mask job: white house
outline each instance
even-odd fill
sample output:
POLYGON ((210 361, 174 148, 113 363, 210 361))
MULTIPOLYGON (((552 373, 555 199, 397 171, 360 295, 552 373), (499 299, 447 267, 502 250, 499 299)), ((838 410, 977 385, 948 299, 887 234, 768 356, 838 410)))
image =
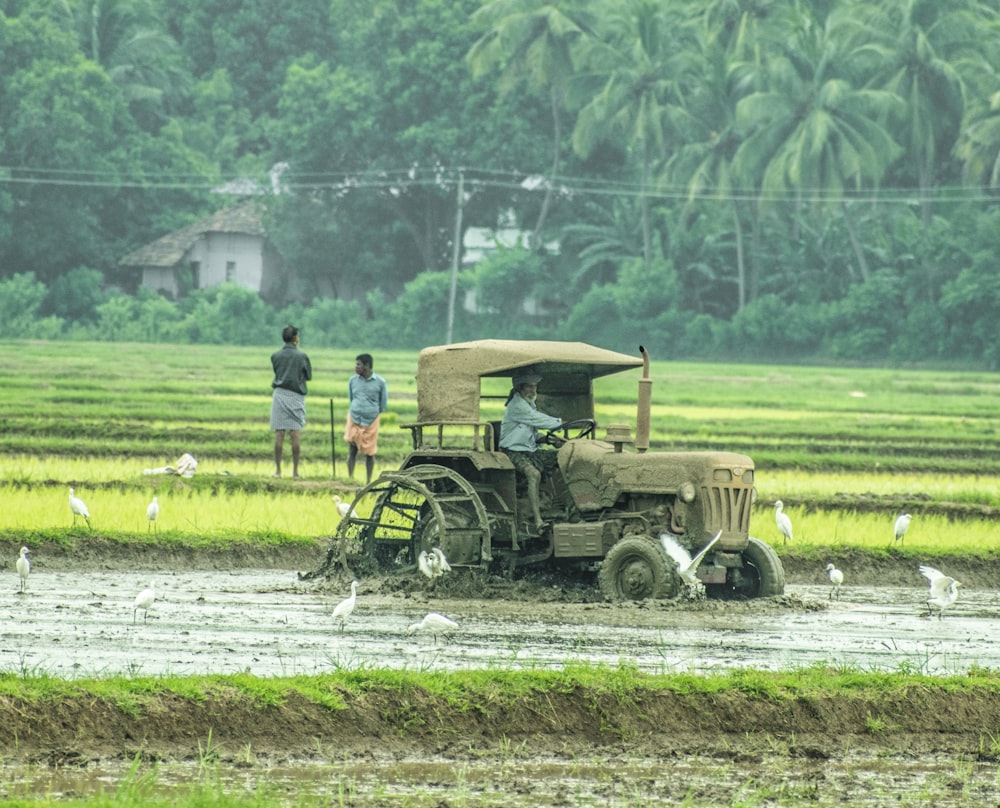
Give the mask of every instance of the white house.
POLYGON ((251 201, 218 211, 211 216, 168 234, 128 254, 118 262, 123 266, 140 268, 142 272, 141 285, 176 298, 187 288, 200 289, 219 285, 225 282, 233 282, 259 293, 266 293, 280 281, 281 257, 267 239, 258 205, 251 201), (181 273, 187 273, 188 281, 182 284, 181 273))

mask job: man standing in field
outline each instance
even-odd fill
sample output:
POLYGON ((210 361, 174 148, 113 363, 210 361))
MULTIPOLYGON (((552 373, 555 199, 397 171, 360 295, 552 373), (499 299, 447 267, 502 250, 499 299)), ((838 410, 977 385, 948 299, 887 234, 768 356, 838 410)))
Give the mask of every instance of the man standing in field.
POLYGON ((311 380, 311 364, 307 355, 298 349, 299 333, 296 327, 288 324, 282 331, 283 347, 271 355, 271 362, 274 373, 270 426, 275 432, 274 452, 275 466, 274 476, 280 479, 285 432, 290 433, 291 437, 293 468, 293 479, 299 479, 300 431, 305 427, 305 398, 307 390, 307 381, 311 380))
POLYGON ((377 446, 380 413, 387 409, 387 386, 385 380, 373 372, 373 359, 370 354, 364 353, 356 356, 355 375, 350 378, 348 386, 349 407, 344 437, 349 446, 347 463, 349 476, 353 478, 355 465, 359 452, 365 456, 367 484, 371 482, 377 446))

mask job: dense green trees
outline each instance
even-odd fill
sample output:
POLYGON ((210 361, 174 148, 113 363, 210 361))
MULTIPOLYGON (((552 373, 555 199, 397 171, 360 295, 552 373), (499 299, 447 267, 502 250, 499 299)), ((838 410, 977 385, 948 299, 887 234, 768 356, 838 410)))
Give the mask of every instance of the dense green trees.
POLYGON ((18 328, 39 336, 268 342, 283 318, 307 322, 319 341, 371 340, 408 347, 444 341, 456 227, 518 226, 526 239, 460 274, 454 337, 523 336, 589 338, 627 349, 639 337, 661 355, 902 361, 958 359, 1000 366, 1000 340, 992 336, 1000 305, 995 289, 1000 137, 1000 11, 978 0, 300 0, 277 5, 267 0, 0 0, 0 285, 16 306, 18 328), (121 294, 136 285, 116 264, 130 249, 235 200, 211 192, 225 181, 253 177, 265 188, 279 163, 281 193, 268 199, 267 226, 286 263, 284 298, 269 305, 230 287, 199 292, 177 301, 121 294))

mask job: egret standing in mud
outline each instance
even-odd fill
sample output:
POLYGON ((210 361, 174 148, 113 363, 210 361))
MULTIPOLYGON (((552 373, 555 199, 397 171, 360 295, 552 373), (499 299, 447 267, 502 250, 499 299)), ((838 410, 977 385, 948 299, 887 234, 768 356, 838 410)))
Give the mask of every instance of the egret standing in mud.
POLYGON ((149 587, 141 591, 135 598, 133 614, 135 624, 137 620, 137 611, 141 608, 144 612, 144 624, 148 615, 148 610, 153 604, 156 598, 155 591, 155 585, 152 581, 149 587))
POLYGON ((340 602, 335 608, 333 612, 333 619, 340 622, 340 631, 343 632, 345 627, 346 622, 353 612, 356 604, 356 599, 358 580, 353 580, 351 586, 351 595, 340 602))
POLYGON ((894 540, 901 544, 911 522, 911 514, 907 513, 903 513, 896 519, 894 526, 894 540))
POLYGON ((411 624, 407 630, 407 634, 411 634, 415 632, 426 632, 431 633, 434 639, 434 644, 437 645, 437 638, 439 634, 445 634, 458 628, 458 624, 454 621, 437 612, 429 612, 421 621, 411 624))
POLYGON ((958 596, 958 588, 962 584, 951 577, 945 575, 934 568, 922 565, 918 568, 920 573, 929 580, 929 594, 926 602, 928 606, 928 617, 932 616, 934 608, 938 610, 940 620, 943 616, 943 611, 954 604, 958 596))
POLYGON ((20 549, 19 557, 16 562, 16 567, 20 580, 20 591, 23 592, 26 588, 26 584, 30 571, 29 549, 23 545, 20 549))
POLYGON ((828 563, 825 568, 832 587, 830 594, 831 601, 835 596, 839 601, 840 591, 844 580, 844 576, 842 571, 835 567, 832 563, 828 563))
POLYGON ((75 488, 69 487, 69 503, 73 517, 74 527, 78 516, 82 516, 87 523, 88 527, 92 527, 89 521, 89 511, 83 500, 75 496, 75 488))
POLYGON ((785 542, 793 539, 793 532, 791 520, 783 511, 783 501, 777 500, 775 504, 775 512, 776 524, 779 531, 783 536, 785 542))

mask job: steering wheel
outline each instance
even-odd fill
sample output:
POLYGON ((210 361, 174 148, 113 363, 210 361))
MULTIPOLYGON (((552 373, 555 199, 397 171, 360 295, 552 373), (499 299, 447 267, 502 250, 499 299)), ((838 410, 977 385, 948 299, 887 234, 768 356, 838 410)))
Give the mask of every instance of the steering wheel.
POLYGON ((568 440, 576 440, 595 435, 596 423, 595 419, 583 418, 563 423, 544 432, 541 440, 546 443, 550 443, 554 445, 560 445, 568 440), (577 434, 571 437, 566 434, 570 429, 578 429, 577 434), (558 431, 563 431, 564 435, 556 435, 558 431))

